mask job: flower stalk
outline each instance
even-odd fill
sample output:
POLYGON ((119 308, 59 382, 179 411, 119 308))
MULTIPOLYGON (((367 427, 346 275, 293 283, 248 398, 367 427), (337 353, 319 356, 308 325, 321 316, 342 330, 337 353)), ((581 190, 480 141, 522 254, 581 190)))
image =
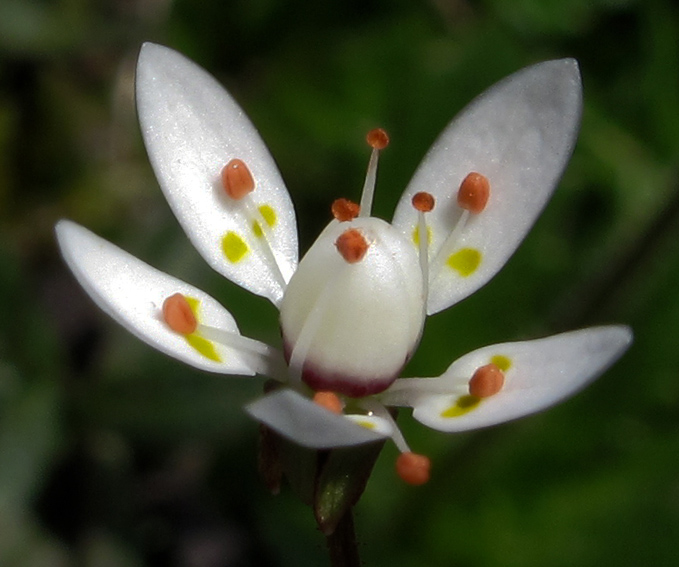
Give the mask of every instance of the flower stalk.
POLYGON ((360 567, 361 565, 353 518, 353 513, 350 508, 341 518, 333 532, 325 537, 330 560, 331 567, 360 567))

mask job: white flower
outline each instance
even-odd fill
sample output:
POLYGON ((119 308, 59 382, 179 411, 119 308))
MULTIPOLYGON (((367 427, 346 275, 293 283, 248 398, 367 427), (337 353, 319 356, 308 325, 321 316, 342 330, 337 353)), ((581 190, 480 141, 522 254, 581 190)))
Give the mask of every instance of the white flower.
POLYGON ((281 381, 281 387, 248 405, 247 411, 258 420, 302 446, 321 449, 349 446, 391 437, 404 455, 397 466, 403 479, 416 484, 427 480, 427 458, 411 453, 386 406, 412 406, 415 419, 432 428, 452 432, 487 426, 539 411, 576 392, 615 361, 631 343, 631 330, 622 326, 590 328, 533 341, 498 344, 481 348, 455 361, 441 377, 396 379, 419 342, 425 317, 453 305, 486 284, 511 256, 548 200, 570 156, 575 140, 581 112, 581 85, 576 61, 567 59, 542 63, 514 73, 477 98, 446 128, 423 161, 397 207, 392 225, 370 215, 379 150, 389 141, 381 130, 368 134, 373 151, 359 210, 347 200, 333 204, 334 219, 297 266, 297 235, 293 205, 270 154, 242 110, 210 75, 175 51, 146 43, 140 52, 136 82, 139 119, 150 159, 168 202, 193 244, 215 270, 244 288, 269 299, 280 309, 285 353, 241 334, 231 314, 206 293, 151 267, 72 222, 61 220, 55 229, 64 258, 84 288, 102 309, 148 344, 197 368, 224 374, 265 375, 281 381))

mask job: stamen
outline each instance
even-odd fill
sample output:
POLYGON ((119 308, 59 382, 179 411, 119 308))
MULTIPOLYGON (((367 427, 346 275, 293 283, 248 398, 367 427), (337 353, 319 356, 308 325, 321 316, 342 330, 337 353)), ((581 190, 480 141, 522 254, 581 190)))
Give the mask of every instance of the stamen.
POLYGON ((425 456, 410 452, 400 454, 396 461, 396 471, 399 477, 406 483, 416 486, 422 485, 428 482, 430 477, 430 473, 431 463, 429 458, 425 456))
POLYGON ((418 192, 413 196, 412 200, 412 204, 415 209, 422 212, 429 212, 434 209, 435 201, 434 196, 427 192, 418 192))
POLYGON ((484 398, 492 396, 498 393, 503 387, 505 378, 503 372, 495 364, 491 363, 477 369, 473 375, 469 382, 469 393, 473 396, 480 398, 484 398))
POLYGON ((388 422, 391 427, 391 437, 398 450, 402 453, 410 453, 411 451, 407 443, 394 418, 387 408, 380 402, 373 398, 368 397, 362 399, 359 403, 360 407, 372 414, 383 419, 388 422))
POLYGON ((457 198, 457 202, 460 207, 469 211, 474 214, 478 214, 484 210, 487 204, 490 193, 490 187, 489 180, 484 176, 475 172, 470 172, 462 182, 458 191, 457 198))
POLYGON ((339 252, 348 264, 359 262, 363 258, 369 247, 368 243, 358 229, 353 228, 345 231, 336 240, 335 244, 339 252))
POLYGON ((319 391, 314 394, 313 399, 314 403, 315 403, 336 414, 342 414, 343 405, 340 399, 336 393, 329 391, 319 391))
POLYGON ((166 324, 174 331, 183 335, 187 335, 195 332, 198 324, 194 313, 185 297, 180 293, 177 293, 165 299, 162 308, 163 318, 166 324))
POLYGON ((429 236, 424 213, 432 211, 435 205, 435 198, 429 192, 417 192, 412 199, 412 205, 418 212, 418 219, 417 232, 418 230, 419 261, 424 283, 424 305, 426 306, 428 297, 429 279, 429 236))
POLYGON ((370 159, 360 202, 360 209, 359 216, 366 217, 370 216, 375 187, 377 170, 379 155, 379 151, 385 148, 389 142, 389 138, 387 134, 384 130, 378 128, 370 131, 366 137, 368 144, 373 148, 370 159))
POLYGON ((241 159, 231 159, 221 171, 221 179, 224 190, 232 199, 239 200, 254 190, 255 186, 253 177, 247 165, 241 159))
POLYGON ((331 207, 331 210, 334 218, 341 222, 350 221, 357 217, 360 211, 360 208, 358 204, 344 198, 339 198, 334 201, 331 207))
POLYGON ((245 196, 242 201, 245 211, 246 218, 250 219, 253 223, 253 233, 262 237, 257 239, 260 249, 266 257, 269 265, 271 268, 274 276, 278 281, 282 288, 285 289, 287 281, 281 270, 279 263, 270 241, 272 234, 272 228, 265 218, 259 207, 255 206, 250 197, 245 196))
POLYGON ((385 130, 381 128, 375 128, 377 129, 370 130, 367 135, 366 138, 367 143, 374 149, 381 150, 387 147, 389 143, 389 137, 385 130))
POLYGON ((237 351, 248 359, 257 373, 285 382, 287 374, 287 366, 281 352, 266 344, 238 333, 202 324, 198 324, 196 329, 200 335, 206 339, 237 351))
MULTIPOLYGON (((287 286, 287 281, 281 270, 278 260, 271 245, 272 226, 275 222, 276 216, 275 211, 268 205, 256 206, 249 194, 255 189, 255 183, 252 175, 248 167, 243 160, 235 158, 228 162, 221 172, 222 186, 229 197, 240 202, 241 210, 251 226, 260 249, 264 255, 274 277, 283 289, 287 286), (265 218, 265 212, 270 219, 265 218)), ((231 262, 238 262, 247 250, 247 246, 237 234, 241 242, 241 246, 237 253, 244 247, 245 251, 239 254, 226 255, 231 262)))

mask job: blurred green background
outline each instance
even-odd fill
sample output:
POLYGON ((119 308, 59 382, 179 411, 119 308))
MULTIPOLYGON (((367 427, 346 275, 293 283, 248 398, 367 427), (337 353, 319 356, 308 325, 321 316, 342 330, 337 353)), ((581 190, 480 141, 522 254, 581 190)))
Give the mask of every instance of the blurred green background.
POLYGON ((679 564, 679 156, 679 10, 671 0, 428 0, 235 1, 161 0, 0 0, 0 566, 156 567, 299 566, 327 564, 323 540, 310 514, 287 489, 278 497, 269 496, 255 473, 257 428, 239 407, 261 391, 261 382, 201 374, 144 346, 97 310, 66 271, 55 249, 52 224, 62 216, 74 219, 149 262, 208 291, 232 310, 245 334, 278 344, 275 308, 216 276, 190 247, 161 196, 141 144, 132 97, 134 61, 141 41, 150 40, 172 46, 199 62, 225 84, 257 125, 278 163, 297 208, 303 251, 328 220, 330 201, 340 196, 358 199, 368 157, 364 134, 377 124, 390 132, 392 143, 382 156, 375 214, 389 219, 400 193, 435 136, 464 104, 494 81, 530 63, 568 55, 579 59, 585 88, 585 111, 578 147, 556 195, 517 254, 490 284, 457 306, 428 320, 422 345, 406 372, 410 375, 437 375, 462 353, 487 344, 613 321, 633 325, 637 340, 627 355, 588 390, 549 412, 482 431, 452 436, 428 431, 403 412, 400 421, 413 449, 432 456, 433 480, 421 489, 404 486, 393 473, 394 447, 386 446, 356 513, 361 552, 367 566, 669 566, 679 564))

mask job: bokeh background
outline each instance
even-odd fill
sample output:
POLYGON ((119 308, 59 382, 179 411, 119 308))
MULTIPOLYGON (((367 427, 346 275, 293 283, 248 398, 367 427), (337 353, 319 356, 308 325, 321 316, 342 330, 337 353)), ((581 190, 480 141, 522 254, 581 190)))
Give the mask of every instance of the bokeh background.
POLYGON ((679 138, 679 11, 672 0, 420 0, 293 0, 101 0, 0 0, 0 565, 11 567, 144 567, 311 566, 327 564, 323 540, 310 513, 288 490, 271 497, 256 476, 257 428, 239 407, 261 391, 261 381, 205 375, 152 351, 98 312, 65 269, 54 246, 53 225, 61 216, 74 219, 158 267, 204 288, 231 309, 245 334, 279 344, 275 308, 216 276, 188 244, 156 185, 139 136, 132 93, 135 57, 142 41, 151 40, 177 48, 218 76, 251 116, 275 156, 297 208, 303 251, 329 219, 329 203, 340 196, 358 199, 368 157, 364 134, 378 124, 388 130, 393 141, 382 157, 375 213, 389 219, 400 193, 435 136, 467 101, 498 79, 530 63, 568 55, 579 59, 585 88, 585 110, 578 147, 557 193, 528 238, 500 275, 472 297, 428 321, 421 348, 407 369, 408 375, 437 375, 462 353, 493 342, 532 337, 593 324, 616 322, 633 325, 637 341, 625 357, 584 393, 546 413, 482 431, 452 436, 427 431, 404 412, 399 419, 414 450, 433 457, 433 480, 421 489, 404 486, 393 473, 394 447, 386 446, 356 513, 361 552, 367 566, 670 566, 679 563, 679 138))

